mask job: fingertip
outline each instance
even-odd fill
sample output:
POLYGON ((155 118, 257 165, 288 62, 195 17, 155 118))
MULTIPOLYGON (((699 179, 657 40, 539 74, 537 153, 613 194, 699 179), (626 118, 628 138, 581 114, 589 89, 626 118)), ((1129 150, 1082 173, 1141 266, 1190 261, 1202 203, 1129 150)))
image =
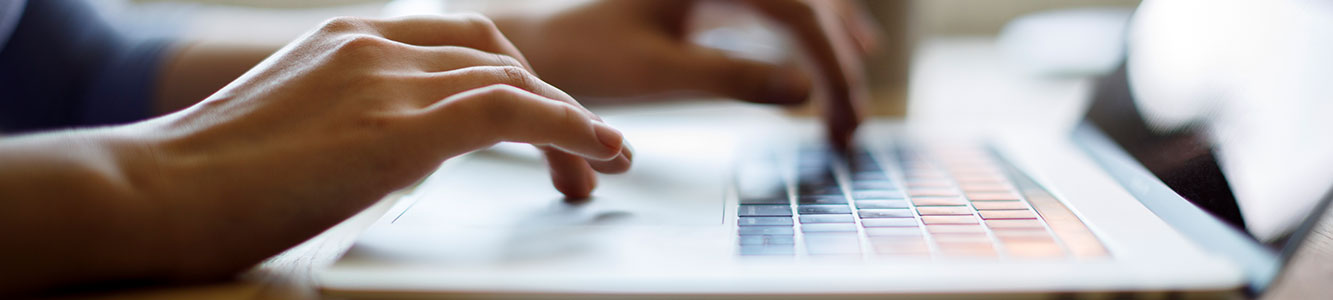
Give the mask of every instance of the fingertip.
POLYGON ((829 142, 835 149, 845 153, 854 143, 855 133, 861 121, 859 114, 854 113, 850 116, 835 118, 828 120, 827 129, 827 135, 829 142))
POLYGON ((581 199, 589 197, 596 184, 596 178, 594 173, 587 161, 579 157, 557 149, 548 147, 540 147, 545 153, 550 169, 550 174, 554 188, 569 199, 581 199))
POLYGON ((557 191, 565 196, 566 201, 579 200, 584 200, 590 197, 591 193, 596 185, 596 176, 591 172, 584 172, 576 177, 557 178, 553 183, 557 191))
POLYGON ((573 183, 565 190, 561 190, 561 194, 565 195, 564 201, 568 203, 585 203, 591 200, 591 194, 597 185, 597 178, 595 173, 591 172, 583 172, 583 179, 577 184, 573 183))

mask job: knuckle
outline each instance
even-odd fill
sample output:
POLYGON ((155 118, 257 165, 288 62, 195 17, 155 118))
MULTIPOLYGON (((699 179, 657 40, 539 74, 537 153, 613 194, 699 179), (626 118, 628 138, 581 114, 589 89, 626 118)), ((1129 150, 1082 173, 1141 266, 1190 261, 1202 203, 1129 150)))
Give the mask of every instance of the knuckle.
POLYGON ((336 46, 335 52, 346 56, 351 56, 359 59, 362 58, 377 57, 381 56, 392 47, 392 43, 386 39, 368 34, 355 34, 342 39, 340 43, 336 46))
POLYGON ((356 34, 348 37, 343 40, 340 46, 341 49, 352 50, 365 49, 370 48, 370 49, 383 47, 387 44, 384 39, 370 35, 364 34, 356 34))
POLYGON ((472 114, 482 117, 493 125, 502 128, 506 125, 512 123, 514 116, 517 103, 523 99, 518 96, 518 92, 514 87, 503 84, 496 84, 480 88, 477 97, 471 97, 466 100, 472 114))
POLYGON ((498 32, 498 26, 489 18, 479 13, 471 12, 459 14, 460 21, 469 26, 473 30, 489 32, 498 32))
POLYGON ((459 16, 460 20, 466 27, 470 31, 476 33, 480 43, 491 46, 501 46, 506 41, 498 26, 489 18, 478 13, 464 13, 459 16))
MULTIPOLYGON (((523 68, 523 64, 517 59, 513 57, 508 55, 498 54, 493 54, 496 58, 498 64, 504 66, 510 66, 518 68, 523 68)), ((526 69, 522 70, 526 72, 526 69)))
POLYGON ((524 68, 512 66, 503 66, 495 69, 495 75, 499 81, 514 87, 525 89, 530 89, 534 84, 534 80, 533 75, 524 68))
POLYGON ((567 128, 576 128, 583 127, 586 122, 586 119, 580 109, 572 105, 564 103, 558 103, 560 108, 558 119, 561 123, 561 125, 567 128))
POLYGON ((369 25, 368 19, 354 17, 336 17, 327 20, 319 26, 319 31, 323 32, 332 33, 355 32, 369 25))

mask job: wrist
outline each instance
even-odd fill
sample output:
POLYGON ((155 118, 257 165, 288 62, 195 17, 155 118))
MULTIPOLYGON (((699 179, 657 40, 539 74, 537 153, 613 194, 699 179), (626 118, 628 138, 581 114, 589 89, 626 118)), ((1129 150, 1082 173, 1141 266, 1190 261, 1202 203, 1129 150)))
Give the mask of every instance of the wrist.
POLYGON ((65 284, 114 279, 138 279, 160 277, 157 261, 167 254, 155 233, 162 211, 145 195, 132 170, 148 168, 128 141, 118 135, 114 127, 97 129, 75 130, 7 137, 0 144, 0 197, 11 210, 0 214, 2 227, 11 230, 16 247, 1 251, 7 257, 23 259, 13 262, 14 271, 32 274, 30 289, 52 284, 65 284))

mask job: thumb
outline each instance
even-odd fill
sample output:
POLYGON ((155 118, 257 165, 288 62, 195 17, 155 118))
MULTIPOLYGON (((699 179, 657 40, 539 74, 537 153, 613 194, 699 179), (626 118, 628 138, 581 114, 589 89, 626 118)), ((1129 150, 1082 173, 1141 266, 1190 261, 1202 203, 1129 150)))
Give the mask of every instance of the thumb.
POLYGON ((717 95, 755 103, 784 104, 796 104, 804 102, 808 97, 812 88, 811 78, 798 68, 780 66, 764 62, 731 56, 718 50, 699 47, 683 57, 675 66, 679 70, 675 76, 683 84, 680 88, 703 91, 717 95))

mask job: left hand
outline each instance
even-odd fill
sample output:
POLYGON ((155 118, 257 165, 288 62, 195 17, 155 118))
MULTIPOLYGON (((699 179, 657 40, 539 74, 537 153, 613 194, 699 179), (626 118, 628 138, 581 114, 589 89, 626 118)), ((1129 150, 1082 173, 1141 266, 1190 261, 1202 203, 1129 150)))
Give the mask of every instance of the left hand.
POLYGON ((505 33, 528 57, 534 68, 543 79, 575 95, 597 97, 619 97, 693 91, 758 103, 792 104, 806 101, 814 84, 809 78, 818 78, 827 91, 821 105, 831 141, 835 147, 845 148, 861 119, 860 108, 868 96, 862 66, 863 56, 875 47, 875 30, 855 2, 846 1, 792 0, 735 0, 782 24, 804 48, 815 68, 810 75, 799 69, 732 57, 720 51, 691 43, 687 27, 690 13, 699 1, 665 0, 628 1, 603 0, 591 2, 542 15, 509 18, 497 17, 497 23, 505 33))

